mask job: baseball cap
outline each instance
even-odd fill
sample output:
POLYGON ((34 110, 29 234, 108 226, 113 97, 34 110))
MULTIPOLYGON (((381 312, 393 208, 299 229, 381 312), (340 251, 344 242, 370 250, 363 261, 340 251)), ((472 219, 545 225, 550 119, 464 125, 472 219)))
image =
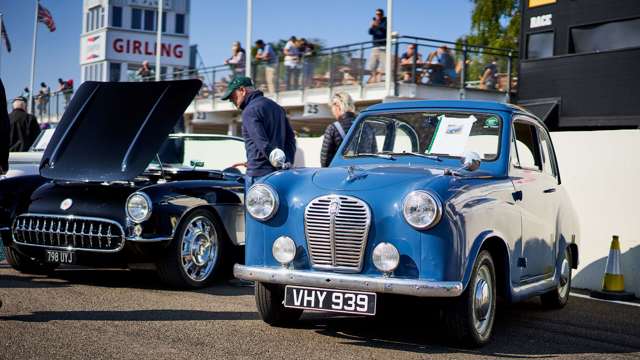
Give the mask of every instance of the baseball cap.
POLYGON ((242 87, 252 87, 253 85, 252 81, 249 77, 243 76, 236 76, 229 84, 227 90, 226 90, 221 98, 223 100, 228 100, 233 92, 234 91, 242 87))

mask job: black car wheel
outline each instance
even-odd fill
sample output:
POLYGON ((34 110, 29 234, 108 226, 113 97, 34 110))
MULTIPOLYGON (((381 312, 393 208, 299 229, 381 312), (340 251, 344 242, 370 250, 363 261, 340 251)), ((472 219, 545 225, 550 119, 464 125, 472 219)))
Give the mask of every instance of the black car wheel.
POLYGON ((293 324, 299 319, 303 312, 303 310, 299 309, 285 308, 283 304, 284 298, 284 287, 279 285, 256 282, 255 285, 255 299, 258 311, 263 321, 273 326, 288 326, 293 324))
POLYGON ((451 335, 461 342, 465 347, 476 347, 484 345, 490 340, 495 319, 496 295, 495 266, 489 251, 483 250, 477 257, 470 281, 464 293, 453 301, 447 309, 445 316, 447 328, 451 335))
POLYGON ((51 272, 58 267, 58 264, 50 264, 38 261, 20 253, 11 247, 4 247, 4 251, 7 261, 12 268, 16 270, 24 273, 33 274, 46 274, 51 272))
POLYGON ((551 309, 556 309, 563 308, 568 302, 570 291, 572 270, 570 264, 570 254, 567 248, 565 252, 560 269, 560 279, 556 288, 540 296, 541 300, 544 307, 551 309))
POLYGON ((206 286, 222 274, 227 255, 228 242, 218 223, 211 213, 205 210, 197 210, 187 216, 178 227, 175 237, 157 264, 159 276, 166 283, 177 288, 198 288, 206 286))

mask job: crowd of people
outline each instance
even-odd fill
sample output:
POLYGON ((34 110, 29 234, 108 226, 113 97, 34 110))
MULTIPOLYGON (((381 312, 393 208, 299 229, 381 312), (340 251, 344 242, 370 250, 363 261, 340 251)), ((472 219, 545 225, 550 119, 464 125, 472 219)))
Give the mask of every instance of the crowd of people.
MULTIPOLYGON (((50 87, 44 82, 40 82, 40 87, 37 94, 34 94, 32 100, 35 106, 35 111, 41 118, 50 116, 48 115, 52 113, 51 104, 52 97, 53 98, 59 97, 60 105, 61 106, 58 110, 64 110, 67 104, 70 100, 74 90, 74 84, 72 79, 64 80, 58 77, 56 90, 52 92, 50 87)), ((19 96, 24 99, 26 104, 31 94, 30 88, 25 87, 19 96)), ((53 109, 54 112, 57 109, 53 109)))

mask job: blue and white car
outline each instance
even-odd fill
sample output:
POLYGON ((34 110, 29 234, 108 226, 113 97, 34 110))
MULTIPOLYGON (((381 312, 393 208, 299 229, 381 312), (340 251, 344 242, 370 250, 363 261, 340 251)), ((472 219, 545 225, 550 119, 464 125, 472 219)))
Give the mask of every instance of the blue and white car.
POLYGON ((283 170, 264 177, 247 191, 245 202, 247 212, 245 265, 235 265, 235 277, 256 282, 255 295, 258 310, 263 320, 272 325, 287 325, 299 318, 303 310, 310 310, 375 315, 380 294, 402 295, 425 298, 444 298, 444 321, 452 336, 471 346, 481 346, 490 340, 494 323, 497 296, 514 303, 538 295, 547 307, 563 307, 568 301, 572 269, 577 268, 579 236, 576 215, 562 183, 553 146, 546 126, 533 115, 517 107, 498 103, 462 101, 414 101, 378 104, 362 112, 350 130, 330 167, 283 170))

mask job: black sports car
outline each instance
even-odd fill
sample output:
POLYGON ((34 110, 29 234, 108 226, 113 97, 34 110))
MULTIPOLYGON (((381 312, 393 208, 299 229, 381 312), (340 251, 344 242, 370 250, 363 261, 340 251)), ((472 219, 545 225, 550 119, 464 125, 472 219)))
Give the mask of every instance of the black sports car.
POLYGON ((154 268, 165 282, 175 287, 190 288, 205 286, 218 276, 229 273, 239 246, 244 245, 243 183, 241 172, 231 166, 245 162, 242 139, 224 136, 168 135, 200 87, 198 80, 148 83, 112 83, 86 82, 78 89, 45 151, 40 164, 40 175, 14 177, 0 181, 0 233, 8 263, 17 270, 27 272, 46 272, 62 264, 76 264, 94 266, 126 265, 132 268, 154 268))

